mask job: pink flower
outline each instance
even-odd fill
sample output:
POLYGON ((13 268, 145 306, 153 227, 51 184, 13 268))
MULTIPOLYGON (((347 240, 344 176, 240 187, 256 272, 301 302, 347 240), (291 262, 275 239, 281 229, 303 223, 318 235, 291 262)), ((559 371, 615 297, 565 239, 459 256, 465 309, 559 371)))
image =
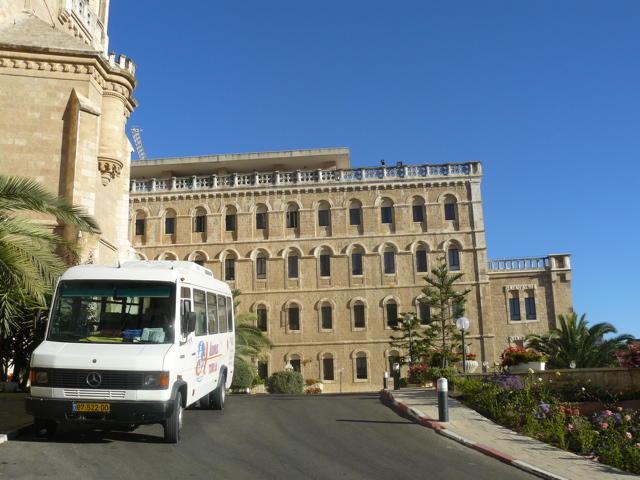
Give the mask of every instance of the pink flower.
POLYGON ((602 428, 604 429, 608 428, 609 424, 605 422, 604 421, 601 425, 602 428))
POLYGON ((632 438, 632 434, 630 432, 626 432, 626 436, 629 440, 630 439, 632 438))
POLYGON ((640 443, 637 443, 636 446, 639 450, 640 448, 640 443))
POLYGON ((569 424, 566 428, 566 430, 570 432, 574 427, 572 424, 569 424))
POLYGON ((608 416, 612 415, 612 412, 610 410, 606 410, 605 409, 604 414, 608 416))
POLYGON ((628 415, 625 415, 624 418, 625 421, 630 421, 631 419, 632 418, 628 415))
POLYGON ((617 411, 619 412, 623 411, 623 408, 619 406, 618 408, 617 406, 617 411))

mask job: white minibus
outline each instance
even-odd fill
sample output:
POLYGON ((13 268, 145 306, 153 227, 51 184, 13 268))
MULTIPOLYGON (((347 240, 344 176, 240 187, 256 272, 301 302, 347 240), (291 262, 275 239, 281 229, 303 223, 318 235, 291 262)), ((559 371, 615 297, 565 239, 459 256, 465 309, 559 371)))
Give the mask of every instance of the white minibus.
POLYGON ((224 409, 226 389, 230 387, 233 375, 235 346, 233 300, 229 285, 215 278, 210 270, 191 262, 181 261, 131 261, 115 265, 83 265, 70 268, 59 279, 50 312, 45 339, 32 354, 30 395, 25 402, 27 413, 33 416, 37 431, 42 435, 52 436, 60 422, 92 423, 103 429, 134 428, 141 424, 159 423, 164 426, 164 439, 171 444, 179 441, 182 424, 183 409, 199 401, 200 408, 224 409))

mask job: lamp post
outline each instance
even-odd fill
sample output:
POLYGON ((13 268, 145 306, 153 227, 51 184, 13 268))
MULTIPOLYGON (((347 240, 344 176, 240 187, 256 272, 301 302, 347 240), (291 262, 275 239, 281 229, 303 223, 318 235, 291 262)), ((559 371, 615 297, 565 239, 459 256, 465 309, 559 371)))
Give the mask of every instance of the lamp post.
POLYGON ((411 326, 414 319, 414 315, 408 313, 403 316, 405 325, 408 327, 409 339, 409 356, 408 360, 409 366, 411 366, 413 362, 413 356, 412 352, 413 348, 412 337, 412 328, 411 326))
POLYGON ((466 373, 466 352, 465 337, 465 333, 468 329, 470 325, 470 320, 465 317, 461 317, 456 320, 456 327, 461 331, 462 335, 462 350, 463 372, 466 373))
POLYGON ((287 363, 284 368, 286 372, 287 371, 291 371, 295 368, 290 364, 292 363, 288 362, 287 363))
POLYGON ((342 367, 339 369, 340 379, 340 393, 342 393, 342 379, 343 375, 344 367, 342 367))

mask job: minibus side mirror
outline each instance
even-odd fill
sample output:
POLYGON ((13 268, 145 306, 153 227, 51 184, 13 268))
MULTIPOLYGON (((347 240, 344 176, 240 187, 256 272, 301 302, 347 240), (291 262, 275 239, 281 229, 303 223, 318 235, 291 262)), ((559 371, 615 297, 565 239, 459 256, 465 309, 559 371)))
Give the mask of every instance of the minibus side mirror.
POLYGON ((194 312, 189 312, 186 314, 187 326, 187 331, 190 333, 195 331, 196 325, 196 313, 194 312))

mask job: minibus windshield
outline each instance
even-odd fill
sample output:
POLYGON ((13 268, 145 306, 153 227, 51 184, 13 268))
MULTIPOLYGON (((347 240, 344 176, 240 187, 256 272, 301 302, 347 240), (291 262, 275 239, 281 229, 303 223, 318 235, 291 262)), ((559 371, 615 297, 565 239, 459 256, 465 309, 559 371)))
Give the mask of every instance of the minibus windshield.
POLYGON ((84 280, 82 281, 64 281, 59 284, 55 302, 53 306, 48 339, 53 341, 107 343, 173 343, 175 335, 175 285, 171 283, 130 281, 84 280))

